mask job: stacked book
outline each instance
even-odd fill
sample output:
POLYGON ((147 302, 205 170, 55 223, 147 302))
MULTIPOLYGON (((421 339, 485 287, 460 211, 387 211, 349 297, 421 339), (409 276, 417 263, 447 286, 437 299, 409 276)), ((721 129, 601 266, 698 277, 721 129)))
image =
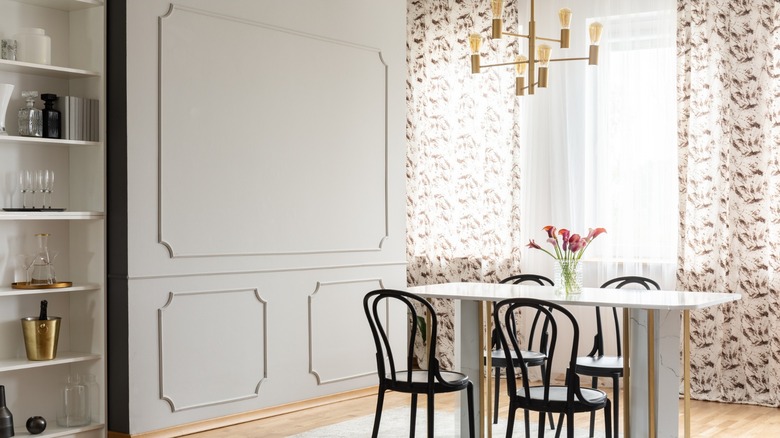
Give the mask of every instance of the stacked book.
POLYGON ((90 99, 71 96, 60 96, 56 103, 56 107, 60 111, 61 123, 61 138, 69 140, 99 141, 99 101, 95 99, 90 99))

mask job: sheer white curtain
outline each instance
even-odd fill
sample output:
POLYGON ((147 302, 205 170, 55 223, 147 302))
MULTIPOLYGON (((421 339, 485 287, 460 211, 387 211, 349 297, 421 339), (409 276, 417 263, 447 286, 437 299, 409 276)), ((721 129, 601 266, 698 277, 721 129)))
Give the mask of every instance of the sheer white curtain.
MULTIPOLYGON (((523 118, 525 138, 521 161, 522 199, 521 230, 525 237, 545 241, 546 235, 541 228, 548 224, 586 234, 589 228, 604 227, 608 233, 597 239, 584 255, 586 286, 596 286, 617 275, 643 275, 657 280, 663 288, 673 289, 675 285, 678 212, 676 117, 676 4, 674 0, 570 0, 537 3, 537 29, 546 37, 546 29, 558 29, 557 10, 567 5, 573 12, 571 49, 553 49, 553 58, 587 56, 588 26, 593 20, 604 24, 598 67, 588 66, 586 61, 551 62, 549 87, 523 99, 533 100, 529 114, 523 118)), ((539 251, 524 249, 523 271, 552 274, 552 260, 539 251)))

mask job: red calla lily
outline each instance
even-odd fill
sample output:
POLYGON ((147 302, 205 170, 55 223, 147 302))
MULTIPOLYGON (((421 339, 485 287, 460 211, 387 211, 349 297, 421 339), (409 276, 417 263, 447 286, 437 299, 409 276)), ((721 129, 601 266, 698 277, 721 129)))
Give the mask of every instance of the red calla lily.
POLYGON ((547 242, 553 246, 554 253, 546 250, 539 245, 532 239, 527 243, 529 248, 542 250, 557 260, 566 261, 579 261, 585 250, 596 237, 606 232, 606 228, 590 228, 587 236, 583 238, 581 234, 573 233, 569 230, 564 228, 559 229, 549 224, 542 229, 548 234, 547 242), (558 237, 561 236, 560 243, 558 237))

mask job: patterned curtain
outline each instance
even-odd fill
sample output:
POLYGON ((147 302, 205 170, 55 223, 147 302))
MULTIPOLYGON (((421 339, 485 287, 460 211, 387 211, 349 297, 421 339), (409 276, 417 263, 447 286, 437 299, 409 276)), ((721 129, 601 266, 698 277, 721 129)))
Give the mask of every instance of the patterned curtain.
POLYGON ((678 255, 678 286, 684 290, 734 291, 742 294, 742 300, 734 304, 692 313, 692 393, 699 399, 780 406, 780 48, 780 3, 776 0, 678 0, 678 80, 680 227, 681 236, 678 255))
MULTIPOLYGON (((407 234, 408 284, 412 286, 453 281, 495 281, 519 270, 520 247, 519 224, 519 126, 516 117, 520 105, 514 94, 514 71, 510 68, 485 70, 482 74, 471 75, 468 37, 473 31, 483 35, 483 64, 513 60, 518 48, 516 38, 492 41, 488 38, 492 15, 489 2, 469 0, 409 0, 407 19, 408 82, 407 87, 407 234)), ((452 304, 446 301, 434 302, 441 325, 442 365, 450 367, 452 358, 452 304)), ((504 20, 512 28, 517 23, 516 0, 505 1, 504 20)))

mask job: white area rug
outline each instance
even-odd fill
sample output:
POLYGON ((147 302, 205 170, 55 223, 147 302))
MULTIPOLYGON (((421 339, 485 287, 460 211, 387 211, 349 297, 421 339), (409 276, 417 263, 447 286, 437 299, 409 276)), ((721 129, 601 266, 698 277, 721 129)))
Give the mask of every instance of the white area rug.
MULTIPOLYGON (((373 426, 374 415, 371 415, 316 429, 293 436, 296 438, 347 438, 370 437, 373 426)), ((404 438, 409 436, 409 408, 395 408, 384 411, 381 419, 379 435, 380 438, 404 438)), ((440 438, 460 438, 460 434, 455 432, 455 423, 452 412, 443 412, 437 411, 435 415, 435 437, 440 438)), ((426 411, 418 409, 417 418, 416 437, 426 438, 426 411)), ((524 437, 524 427, 522 410, 517 412, 517 420, 512 434, 516 437, 524 437)), ((497 438, 504 437, 506 432, 506 419, 499 419, 499 423, 493 426, 493 436, 497 438)), ((532 413, 531 436, 536 437, 538 415, 532 413)), ((588 429, 575 429, 575 438, 588 438, 588 429)), ((544 437, 555 437, 555 431, 549 429, 549 423, 544 437)), ((603 431, 596 430, 596 437, 603 436, 603 431)))

